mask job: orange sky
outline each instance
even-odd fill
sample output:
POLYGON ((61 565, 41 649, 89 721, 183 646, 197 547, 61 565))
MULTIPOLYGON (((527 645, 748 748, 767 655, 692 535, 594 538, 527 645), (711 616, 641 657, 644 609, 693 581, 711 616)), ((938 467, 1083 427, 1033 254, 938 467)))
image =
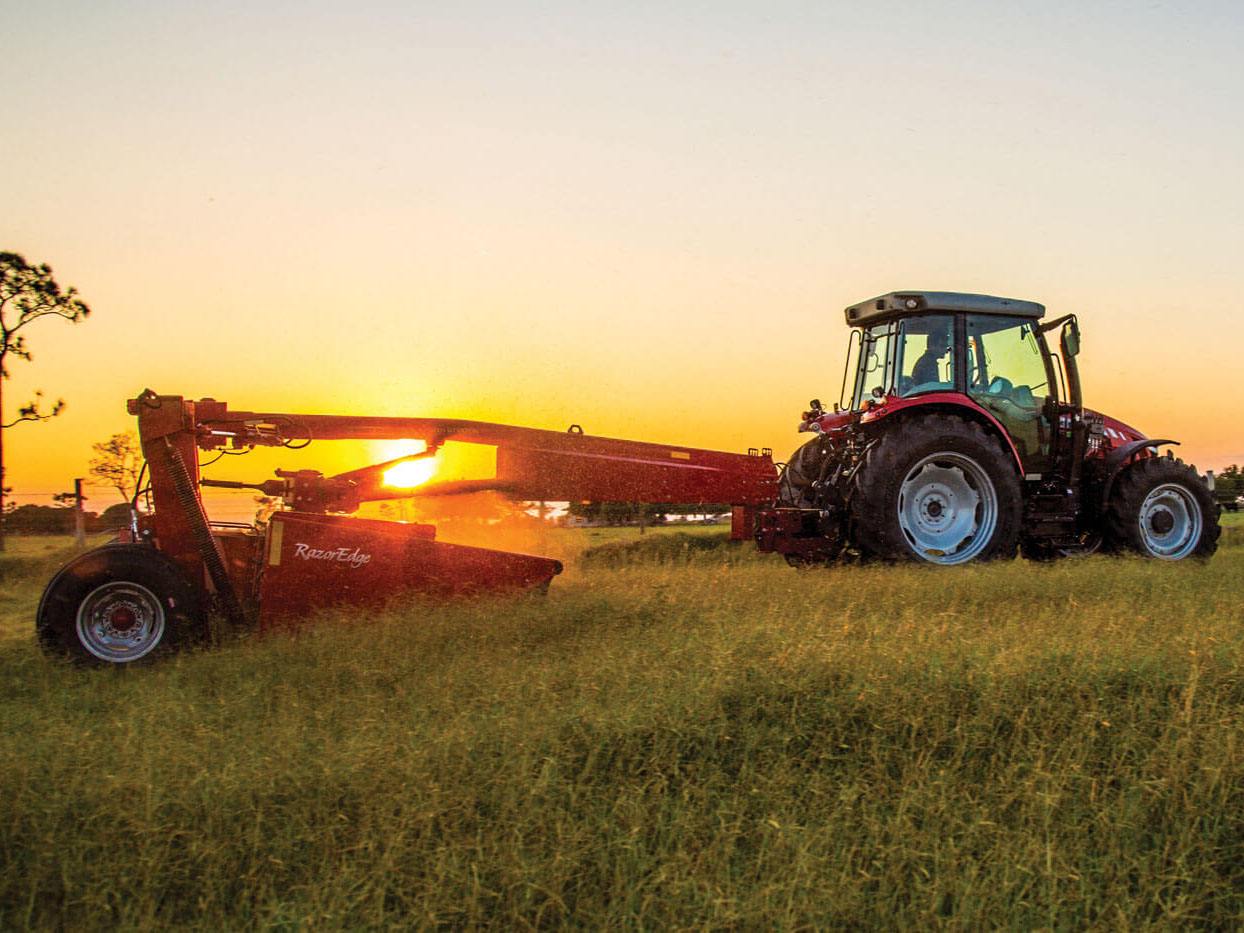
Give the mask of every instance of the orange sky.
MULTIPOLYGON (((79 327, 44 320, 27 332, 36 360, 12 365, 6 411, 38 386, 69 401, 57 422, 5 432, 9 484, 31 497, 62 488, 84 472, 91 442, 128 427, 123 401, 143 389, 225 399, 238 407, 476 418, 726 449, 769 445, 782 457, 803 439, 793 431, 809 397, 837 398, 846 339, 843 306, 890 289, 923 288, 982 292, 1043 301, 1052 313, 1081 315, 1086 402, 1152 434, 1183 439, 1185 456, 1204 468, 1244 461, 1238 294, 1244 294, 1244 78, 1237 63, 1244 16, 1235 4, 1204 3, 1191 10, 1049 3, 1023 13, 980 1, 936 4, 732 4, 616 7, 588 4, 351 5, 45 4, 10 17, 0 72, 7 99, 0 159, 0 247, 52 265, 61 282, 77 285, 95 313, 79 327)), ((334 469, 358 464, 366 451, 330 453, 324 444, 280 465, 334 469)), ((238 462, 221 475, 262 479, 273 464, 238 462)))

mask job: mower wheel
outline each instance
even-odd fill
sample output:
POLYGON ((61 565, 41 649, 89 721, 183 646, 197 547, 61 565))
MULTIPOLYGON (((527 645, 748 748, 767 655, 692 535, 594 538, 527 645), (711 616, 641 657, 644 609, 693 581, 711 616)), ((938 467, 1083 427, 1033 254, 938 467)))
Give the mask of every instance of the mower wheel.
POLYGON ((977 423, 950 415, 935 414, 885 426, 853 479, 851 506, 854 543, 864 552, 886 559, 909 559, 944 565, 1015 556, 1021 524, 1021 492, 1016 464, 995 438, 977 423))
POLYGON ((1220 507, 1203 479, 1195 470, 1178 459, 1151 457, 1136 462, 1125 469, 1115 482, 1106 514, 1106 534, 1109 545, 1159 559, 1176 560, 1192 557, 1207 559, 1215 552, 1221 529, 1219 523, 1220 507))
POLYGON ((204 640, 208 632, 202 598, 171 559, 144 545, 120 544, 101 547, 76 557, 53 577, 43 593, 36 615, 36 633, 44 652, 92 665, 125 665, 154 658, 164 653, 204 640))

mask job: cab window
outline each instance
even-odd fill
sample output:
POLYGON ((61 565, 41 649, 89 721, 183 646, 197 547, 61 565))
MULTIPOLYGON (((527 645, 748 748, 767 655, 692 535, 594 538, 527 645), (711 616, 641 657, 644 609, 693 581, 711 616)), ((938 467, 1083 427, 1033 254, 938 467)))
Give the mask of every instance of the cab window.
POLYGON ((1012 434, 1025 460, 1045 452, 1048 442, 1042 416, 1047 398, 1057 394, 1048 381, 1042 337, 1034 320, 991 315, 969 315, 966 320, 968 393, 980 404, 995 414, 1012 434))
POLYGON ((899 327, 896 369, 898 376, 896 388, 899 396, 904 397, 940 390, 948 390, 954 387, 953 317, 949 315, 929 315, 901 320, 899 327))

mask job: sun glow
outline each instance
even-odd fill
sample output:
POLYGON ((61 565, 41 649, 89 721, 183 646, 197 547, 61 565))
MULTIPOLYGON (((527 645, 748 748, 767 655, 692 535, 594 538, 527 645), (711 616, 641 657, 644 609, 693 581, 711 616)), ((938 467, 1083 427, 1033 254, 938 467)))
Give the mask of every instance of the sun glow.
POLYGON ((397 488, 413 488, 427 482, 436 473, 438 465, 436 456, 403 462, 385 471, 383 481, 386 486, 397 488))

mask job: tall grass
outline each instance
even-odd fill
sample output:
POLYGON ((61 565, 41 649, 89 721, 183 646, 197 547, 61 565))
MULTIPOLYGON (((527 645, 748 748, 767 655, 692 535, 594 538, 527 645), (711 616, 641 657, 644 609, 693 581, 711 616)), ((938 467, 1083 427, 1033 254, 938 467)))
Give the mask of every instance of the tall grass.
POLYGON ((556 582, 547 599, 400 608, 376 615, 327 614, 296 635, 244 639, 138 671, 81 671, 42 659, 14 605, 6 604, 0 677, 0 927, 377 927, 394 925, 651 927, 976 926, 1048 927, 1182 925, 1222 928, 1244 924, 1244 549, 1233 543, 1206 566, 1105 558, 952 569, 868 566, 804 572, 729 546, 694 545, 654 535, 640 548, 592 553, 556 582))

